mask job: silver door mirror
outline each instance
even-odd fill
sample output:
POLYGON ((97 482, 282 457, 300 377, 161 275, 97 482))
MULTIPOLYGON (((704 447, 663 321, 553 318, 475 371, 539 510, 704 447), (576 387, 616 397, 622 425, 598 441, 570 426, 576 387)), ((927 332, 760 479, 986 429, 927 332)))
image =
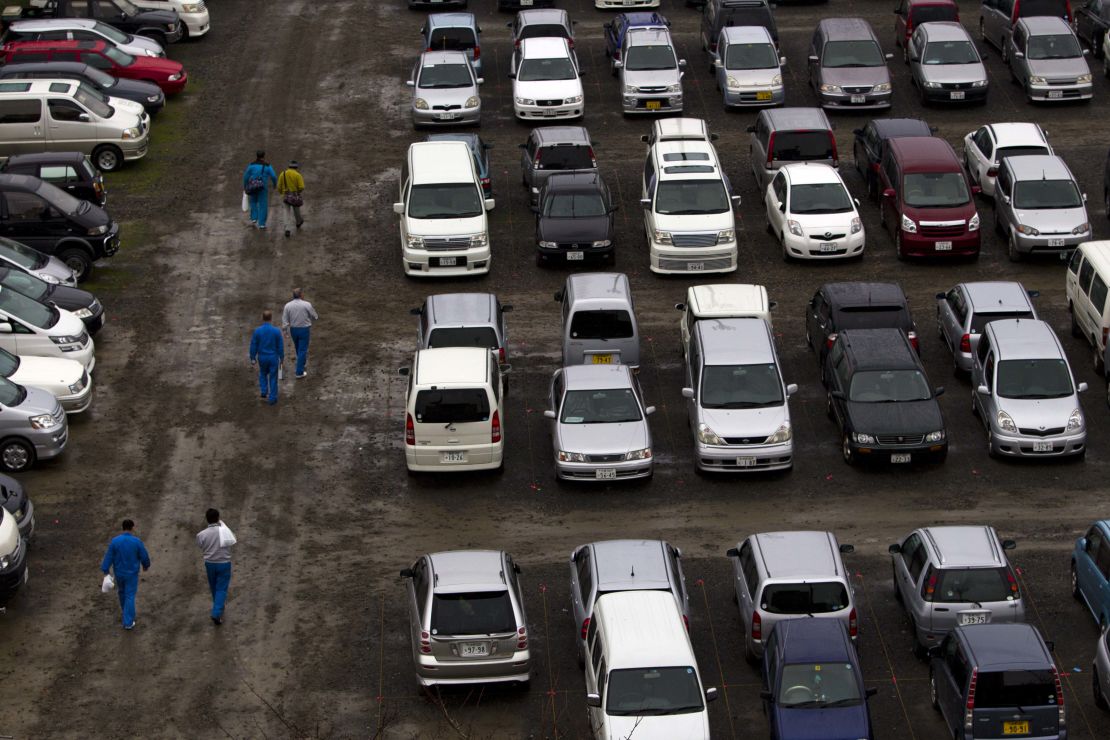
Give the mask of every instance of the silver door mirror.
POLYGON ((976 392, 983 395, 989 395, 990 391, 986 385, 981 384, 977 387, 976 392))
POLYGON ((89 122, 91 119, 88 113, 80 113, 78 116, 78 120, 82 122, 89 122))
POLYGON ((714 701, 718 698, 718 690, 714 687, 710 687, 705 690, 705 697, 707 703, 714 701))
POLYGON ((495 206, 495 199, 491 198, 484 199, 484 207, 486 211, 492 210, 495 206))
POLYGON ((594 707, 601 707, 601 698, 599 694, 595 693, 587 693, 586 700, 587 706, 594 707))
POLYGON ((794 395, 798 390, 798 385, 791 383, 786 386, 786 394, 788 397, 794 395))
POLYGON ((400 202, 395 202, 393 205, 393 210, 395 214, 402 215, 404 214, 404 203, 400 202))
POLYGON ((656 407, 654 406, 647 406, 645 409, 645 415, 650 415, 655 413, 656 411, 656 407))
POLYGON ((1086 392, 1090 386, 1085 382, 1080 382, 1077 387, 1077 391, 1080 393, 1086 392))
POLYGON ((1016 58, 1021 59, 1025 57, 1024 53, 1020 51, 1014 51, 1012 55, 1016 58))
POLYGON ((646 208, 650 208, 651 204, 651 198, 641 198, 640 201, 641 206, 646 208))
POLYGON ((681 392, 683 397, 689 399, 693 399, 695 396, 693 388, 687 387, 683 388, 681 392))
POLYGON ((413 87, 415 86, 415 82, 413 80, 409 80, 404 84, 409 87, 413 87))
POLYGON ((780 66, 785 66, 787 63, 787 59, 784 55, 779 58, 779 62, 780 66))
POLYGON ((544 413, 545 418, 552 419, 556 419, 557 417, 556 412, 551 409, 546 409, 544 413))
POLYGON ((478 77, 476 80, 477 84, 480 85, 484 84, 484 77, 478 77))

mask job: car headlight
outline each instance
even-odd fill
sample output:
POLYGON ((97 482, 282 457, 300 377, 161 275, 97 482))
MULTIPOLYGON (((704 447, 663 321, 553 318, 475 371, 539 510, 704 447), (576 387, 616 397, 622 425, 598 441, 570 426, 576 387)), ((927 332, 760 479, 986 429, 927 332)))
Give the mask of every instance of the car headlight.
POLYGON ((44 414, 36 416, 30 418, 29 421, 33 429, 40 430, 46 430, 58 425, 59 422, 50 414, 44 414))
POLYGON ((667 93, 678 93, 682 91, 682 87, 681 83, 677 84, 673 84, 667 87, 667 93))
POLYGON ((91 318, 93 314, 91 310, 88 308, 83 307, 73 311, 73 315, 77 318, 82 319, 91 318))
POLYGON ((87 228, 87 236, 96 236, 105 234, 108 230, 108 224, 101 224, 101 225, 93 227, 87 228))
POLYGON ((549 249, 553 249, 557 247, 557 243, 553 241, 539 241, 537 245, 541 248, 549 249))
POLYGON ((804 233, 801 228, 800 223, 795 220, 788 220, 787 223, 788 229, 791 234, 801 237, 803 237, 804 233))
POLYGON ((708 445, 725 445, 724 441, 707 425, 703 423, 699 423, 696 434, 697 442, 708 445))
POLYGON ((655 241, 661 244, 671 244, 672 240, 671 233, 667 231, 658 230, 654 230, 653 233, 655 241))
POLYGON ((773 77, 770 83, 772 87, 777 87, 782 85, 782 81, 783 79, 781 74, 773 77))
POLYGON ((179 80, 183 77, 182 73, 174 73, 168 77, 168 81, 174 82, 179 80))
POLYGON ((470 248, 483 247, 487 245, 488 239, 486 233, 481 233, 470 236, 470 248))
POLYGON ((147 102, 151 103, 155 103, 159 101, 160 97, 159 95, 149 95, 147 98, 147 102))
POLYGON ((121 139, 132 139, 139 138, 142 133, 140 129, 136 127, 132 127, 124 130, 121 134, 121 139))
POLYGON ((940 442, 945 440, 946 436, 945 430, 939 430, 932 432, 928 433, 925 437, 925 442, 930 443, 940 442))
POLYGON ((718 232, 717 239, 717 244, 723 244, 728 243, 734 240, 735 236, 733 229, 726 229, 718 232))
POLYGON ((1084 421, 1083 415, 1080 409, 1076 408, 1070 414, 1067 424, 1067 431, 1073 431, 1082 428, 1084 421))
POLYGON ((557 456, 559 461, 564 462, 586 462, 586 457, 583 453, 575 452, 571 452, 560 450, 557 456))
POLYGON ((194 4, 182 4, 182 12, 189 13, 195 13, 201 11, 201 4, 198 3, 194 4))
POLYGON ((891 89, 891 83, 881 83, 873 86, 873 92, 889 92, 891 89))
POLYGON ((1088 83, 1092 82, 1092 75, 1089 73, 1080 75, 1076 78, 1076 82, 1081 84, 1088 83))
POLYGON ((738 80, 731 75, 727 77, 727 86, 731 89, 736 89, 740 88, 740 84, 738 80))
POLYGON ((71 336, 68 335, 64 336, 51 336, 50 338, 53 343, 57 345, 62 345, 79 344, 82 339, 78 336, 71 336))
POLYGON ((17 543, 16 547, 12 552, 0 555, 0 569, 6 570, 14 563, 18 560, 23 547, 23 541, 21 538, 17 543))
POLYGON ((596 240, 592 242, 592 248, 602 248, 607 247, 611 245, 611 240, 605 239, 607 240, 596 240))
POLYGON ((1035 85, 1041 85, 1045 84, 1046 80, 1043 76, 1030 76, 1028 79, 1029 83, 1035 85))
POLYGON ((429 106, 426 100, 422 98, 416 98, 414 101, 414 108, 418 110, 428 110, 429 106))
POLYGON ((652 452, 651 448, 642 448, 644 449, 635 450, 627 452, 625 456, 625 460, 641 460, 650 459, 652 456, 652 452))
POLYGON ((1072 231, 1072 234, 1077 235, 1085 233, 1090 230, 1090 222, 1085 222, 1075 227, 1072 231))
POLYGON ((638 93, 638 87, 631 85, 624 85, 624 94, 629 95, 633 95, 638 93))
POLYGON ((73 384, 69 385, 69 389, 72 394, 77 394, 83 391, 86 386, 86 384, 83 379, 73 384))
POLYGON ((422 249, 424 246, 424 242, 423 237, 410 235, 407 238, 408 247, 414 249, 422 249))
POLYGON ((820 87, 820 91, 824 93, 838 93, 842 92, 842 88, 838 85, 826 84, 822 84, 820 87))
POLYGON ((972 87, 978 88, 982 87, 986 87, 988 83, 988 79, 983 79, 981 80, 977 80, 972 83, 972 87))
POLYGON ((166 23, 165 26, 167 31, 172 32, 176 31, 176 23, 166 23))
POLYGON ((914 221, 903 214, 901 217, 901 226, 902 230, 908 233, 917 233, 917 225, 914 221))
POLYGON ((1006 412, 1001 410, 997 412, 996 420, 998 425, 1002 430, 1010 432, 1016 432, 1017 428, 1011 416, 1006 412))
POLYGON ((535 104, 534 99, 523 98, 521 97, 516 97, 515 102, 520 105, 525 105, 530 106, 535 104))
POLYGON ((1016 229, 1019 233, 1030 236, 1039 236, 1040 234, 1039 230, 1034 227, 1021 224, 1016 225, 1016 229))
POLYGON ((929 88, 939 88, 941 85, 941 83, 934 81, 928 80, 924 80, 922 83, 924 87, 929 88))
POLYGON ((475 108, 479 106, 480 102, 479 98, 476 96, 471 96, 467 98, 463 106, 468 109, 475 108))
POLYGON ((862 433, 853 433, 852 436, 854 441, 858 444, 875 444, 876 440, 873 435, 862 433))
POLYGON ((850 233, 855 234, 861 231, 863 227, 861 219, 857 217, 852 219, 851 224, 850 233))
POLYGON ((776 431, 765 440, 765 444, 775 444, 789 442, 792 438, 792 429, 790 424, 787 422, 781 425, 776 431))
POLYGON ((42 273, 36 275, 40 279, 49 284, 60 284, 60 280, 53 275, 46 273, 42 273))
POLYGON ((581 103, 583 99, 583 95, 578 95, 566 98, 564 102, 566 104, 576 104, 581 103))
POLYGON ((977 231, 980 227, 980 218, 978 212, 968 221, 968 231, 977 231))

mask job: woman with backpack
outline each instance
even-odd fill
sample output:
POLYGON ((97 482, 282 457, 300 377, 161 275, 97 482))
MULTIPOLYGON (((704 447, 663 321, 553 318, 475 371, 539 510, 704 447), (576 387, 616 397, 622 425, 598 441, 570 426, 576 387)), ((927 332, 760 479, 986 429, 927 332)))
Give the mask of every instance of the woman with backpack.
POLYGON ((277 185, 277 177, 273 168, 265 159, 265 150, 257 150, 256 155, 256 160, 246 167, 243 177, 243 191, 248 196, 251 225, 261 229, 265 229, 268 215, 268 197, 269 187, 277 185))

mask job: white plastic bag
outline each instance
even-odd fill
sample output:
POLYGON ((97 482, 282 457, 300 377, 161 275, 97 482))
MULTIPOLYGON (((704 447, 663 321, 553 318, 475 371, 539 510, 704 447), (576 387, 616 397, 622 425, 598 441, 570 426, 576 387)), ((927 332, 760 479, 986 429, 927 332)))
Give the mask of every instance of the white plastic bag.
POLYGON ((232 531, 227 525, 220 521, 219 526, 219 545, 222 547, 228 547, 236 544, 237 540, 232 531))
POLYGON ((115 582, 113 576, 110 574, 106 574, 103 579, 101 587, 102 593, 108 593, 115 588, 115 582))
POLYGON ((249 197, 244 191, 242 198, 242 211, 245 213, 249 211, 249 197))

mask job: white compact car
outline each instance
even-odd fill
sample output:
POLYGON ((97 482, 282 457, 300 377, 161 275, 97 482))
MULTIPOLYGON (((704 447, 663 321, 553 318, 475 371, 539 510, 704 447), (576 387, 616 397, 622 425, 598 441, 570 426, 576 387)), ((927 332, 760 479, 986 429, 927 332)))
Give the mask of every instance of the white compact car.
POLYGON ((94 344, 81 319, 76 318, 71 312, 42 304, 8 288, 0 288, 0 347, 14 354, 50 357, 75 360, 81 364, 87 371, 92 372, 95 364, 94 344))
POLYGON ((0 375, 19 385, 36 387, 53 394, 66 412, 71 414, 83 412, 90 406, 92 398, 92 378, 78 361, 50 357, 18 356, 0 348, 0 375))
POLYGON ((576 58, 566 38, 546 37, 521 39, 519 48, 513 52, 511 71, 515 115, 522 119, 570 119, 581 118, 584 112, 583 90, 580 72, 576 58))
POLYGON ((797 163, 781 167, 768 186, 765 195, 766 216, 769 229, 781 240, 783 259, 826 259, 862 257, 866 233, 858 211, 859 202, 851 197, 838 171, 829 165, 818 163, 797 163))
POLYGON ((1000 162, 1004 157, 1023 155, 1050 155, 1054 153, 1047 140, 1047 136, 1038 123, 1014 122, 985 125, 964 136, 964 162, 972 184, 979 184, 984 196, 994 198, 995 182, 1000 162))

